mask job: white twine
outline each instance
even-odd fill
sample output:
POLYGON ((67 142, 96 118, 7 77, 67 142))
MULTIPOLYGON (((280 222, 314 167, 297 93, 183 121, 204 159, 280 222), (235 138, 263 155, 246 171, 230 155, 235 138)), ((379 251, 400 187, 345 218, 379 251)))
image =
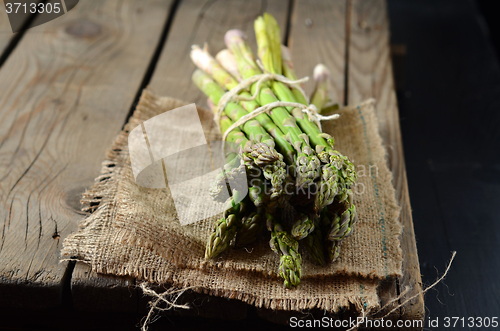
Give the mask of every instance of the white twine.
MULTIPOLYGON (((451 258, 445 271, 442 276, 438 278, 435 282, 423 290, 414 295, 407 299, 399 305, 394 308, 383 316, 376 319, 381 319, 386 317, 396 310, 404 306, 405 304, 421 295, 425 294, 428 291, 433 288, 443 280, 447 275, 450 269, 454 259, 456 255, 456 251, 453 251, 452 254, 451 258)), ((398 297, 393 300, 392 300, 385 305, 377 311, 377 313, 381 312, 383 310, 387 307, 393 302, 400 299, 411 289, 410 287, 406 287, 405 291, 398 296, 398 297)))
MULTIPOLYGON (((292 80, 282 75, 267 72, 253 76, 243 80, 239 84, 223 95, 219 101, 215 115, 215 122, 219 125, 222 114, 228 103, 234 101, 250 101, 255 100, 260 92, 261 87, 263 83, 272 80, 279 81, 286 85, 299 90, 309 104, 309 100, 300 84, 309 80, 309 76, 296 80, 292 80), (247 89, 254 83, 257 83, 255 93, 250 97, 239 96, 239 93, 247 89)), ((341 116, 336 114, 325 116, 319 114, 317 108, 312 104, 306 105, 295 102, 290 102, 278 101, 257 108, 239 119, 224 132, 223 137, 223 141, 227 140, 227 135, 233 130, 241 125, 263 113, 267 113, 271 110, 277 107, 292 107, 301 109, 318 127, 322 132, 321 121, 337 119, 341 116)), ((263 66, 258 62, 259 66, 263 66)))
MULTIPOLYGON (((440 277, 432 284, 423 290, 421 290, 398 305, 381 317, 372 318, 370 319, 377 320, 383 319, 387 317, 395 311, 406 305, 410 301, 427 292, 441 282, 448 274, 452 264, 456 255, 456 251, 453 251, 451 258, 443 275, 440 277)), ((396 297, 389 301, 382 307, 372 314, 376 315, 383 311, 395 302, 400 300, 412 289, 411 286, 406 286, 405 290, 396 297)), ((364 319, 367 317, 368 313, 363 307, 361 313, 361 318, 356 324, 356 325, 345 331, 354 331, 358 329, 361 324, 365 322, 364 319)))
POLYGON ((185 304, 180 305, 176 303, 180 296, 186 291, 195 287, 190 287, 182 289, 171 288, 162 293, 158 293, 149 287, 148 282, 144 282, 139 285, 144 294, 154 298, 149 302, 150 308, 148 313, 141 327, 141 331, 147 331, 147 326, 152 322, 151 320, 155 311, 164 311, 169 310, 173 308, 184 309, 190 309, 189 305, 185 304), (163 303, 166 305, 164 308, 159 306, 159 305, 163 303))

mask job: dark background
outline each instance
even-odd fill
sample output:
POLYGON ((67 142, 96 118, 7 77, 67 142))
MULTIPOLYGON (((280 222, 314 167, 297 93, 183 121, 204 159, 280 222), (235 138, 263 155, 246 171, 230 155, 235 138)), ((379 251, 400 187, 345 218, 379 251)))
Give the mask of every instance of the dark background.
POLYGON ((421 270, 424 284, 429 285, 443 273, 453 251, 457 251, 457 256, 446 279, 425 295, 426 318, 463 317, 491 317, 500 315, 500 107, 499 30, 498 1, 446 0, 388 0, 392 43, 406 46, 404 54, 395 54, 394 63, 409 190, 421 270))
MULTIPOLYGON (((493 328, 443 328, 443 317, 476 317, 500 317, 500 82, 500 35, 499 0, 388 0, 391 40, 395 51, 393 57, 410 198, 421 270, 424 286, 432 284, 444 272, 453 250, 458 253, 446 279, 425 295, 427 329, 427 320, 439 318, 441 327, 431 330, 493 330, 493 328)), ((258 318, 254 309, 248 309, 248 317, 243 321, 207 320, 174 316, 163 318, 151 326, 151 330, 204 329, 275 330, 290 330, 287 326, 271 324, 258 318)), ((120 325, 121 316, 105 315, 108 323, 120 325)), ((65 312, 58 319, 70 321, 73 316, 65 312)), ((123 320, 133 331, 138 329, 128 320, 123 320)))

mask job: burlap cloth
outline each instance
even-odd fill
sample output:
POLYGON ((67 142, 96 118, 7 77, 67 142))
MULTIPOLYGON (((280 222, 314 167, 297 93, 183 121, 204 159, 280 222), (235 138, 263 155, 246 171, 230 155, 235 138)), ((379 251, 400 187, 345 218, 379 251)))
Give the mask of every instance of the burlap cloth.
MULTIPOLYGON (((108 152, 107 159, 103 164, 102 175, 97 178, 95 185, 83 194, 83 211, 91 213, 81 222, 79 231, 67 237, 62 250, 63 258, 74 258, 89 264, 95 272, 132 276, 142 280, 158 283, 170 283, 179 287, 193 287, 196 291, 229 298, 235 298, 260 307, 288 310, 319 308, 333 312, 352 303, 358 310, 375 308, 379 303, 377 289, 380 279, 401 276, 402 255, 399 242, 401 226, 398 220, 399 210, 391 182, 392 176, 386 165, 385 152, 379 135, 373 100, 369 100, 356 107, 348 107, 340 110, 340 119, 323 123, 323 130, 336 137, 336 148, 351 158, 358 172, 355 200, 359 216, 353 235, 345 239, 338 261, 326 267, 319 267, 310 262, 307 252, 303 251, 303 279, 297 290, 285 289, 276 273, 280 258, 269 249, 268 234, 249 249, 230 250, 214 261, 204 261, 205 242, 216 217, 186 226, 179 225, 169 189, 148 189, 137 185, 132 174, 127 143, 128 133, 139 124, 163 112, 187 104, 167 97, 157 97, 152 92, 145 90, 135 112, 108 152)), ((220 135, 213 121, 211 112, 199 108, 198 112, 208 141, 220 139, 220 135)))

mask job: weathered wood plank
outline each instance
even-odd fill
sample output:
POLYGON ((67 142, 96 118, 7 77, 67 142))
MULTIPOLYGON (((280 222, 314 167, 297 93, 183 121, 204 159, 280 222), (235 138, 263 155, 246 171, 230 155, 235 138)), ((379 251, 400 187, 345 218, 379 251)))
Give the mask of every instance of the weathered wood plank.
POLYGON ((135 286, 135 279, 132 277, 118 277, 110 275, 103 275, 93 272, 89 266, 81 262, 77 262, 73 271, 71 281, 71 290, 73 307, 78 311, 97 312, 110 312, 133 313, 137 313, 138 295, 138 290, 135 286))
POLYGON ((13 33, 12 32, 8 17, 6 12, 5 7, 2 3, 0 6, 0 53, 1 55, 12 38, 15 34, 13 33))
POLYGON ((346 16, 346 0, 322 1, 312 1, 296 0, 294 4, 288 43, 298 76, 302 77, 309 76, 310 78, 305 87, 308 93, 312 93, 314 88, 313 73, 315 65, 322 63, 328 67, 332 75, 332 87, 329 92, 329 96, 332 102, 342 105, 344 103, 345 57, 346 36, 345 32, 346 16))
MULTIPOLYGON (((207 100, 191 82, 191 75, 195 67, 191 62, 189 55, 192 44, 202 44, 206 42, 210 45, 210 49, 214 54, 224 48, 224 35, 227 30, 235 28, 241 29, 247 33, 251 44, 255 46, 255 37, 253 31, 253 22, 257 16, 265 11, 272 13, 282 26, 286 26, 288 2, 283 0, 268 2, 253 2, 240 0, 208 1, 201 1, 188 0, 180 3, 171 25, 166 41, 149 85, 158 94, 178 98, 204 106, 207 100), (224 20, 219 19, 224 16, 224 20)), ((246 305, 237 302, 195 294, 187 294, 180 299, 188 301, 194 299, 197 306, 195 310, 174 312, 175 314, 191 316, 198 316, 242 319, 246 314, 246 305)), ((114 283, 109 280, 100 280, 101 276, 94 273, 85 273, 84 267, 77 264, 73 273, 72 288, 79 286, 95 286, 93 291, 96 295, 101 296, 99 289, 106 291, 109 286, 114 286, 114 290, 118 293, 126 293, 127 289, 124 283, 114 283)), ((141 298, 139 302, 139 311, 144 313, 149 298, 141 298)), ((93 308, 81 303, 78 308, 88 310, 93 308)), ((92 301, 82 297, 81 302, 93 303, 92 301)), ((77 301, 76 294, 73 289, 73 302, 77 301)))
POLYGON ((79 201, 81 193, 92 184, 99 171, 105 151, 121 128, 158 42, 169 11, 170 1, 89 1, 80 2, 71 12, 55 20, 28 30, 0 71, 0 293, 0 306, 21 306, 25 308, 56 305, 59 301, 66 264, 58 264, 62 239, 77 228, 78 221, 82 218, 79 201))
MULTIPOLYGON (((351 105, 373 96, 378 100, 376 105, 380 128, 380 133, 388 153, 388 164, 393 174, 393 183, 396 189, 396 197, 402 209, 400 219, 404 227, 401 242, 403 253, 403 267, 404 275, 399 281, 399 290, 403 291, 408 285, 412 289, 402 298, 401 302, 421 291, 422 287, 409 198, 399 120, 390 55, 389 40, 389 27, 385 0, 379 0, 369 1, 353 0, 349 15, 350 16, 348 78, 348 101, 351 105)), ((403 319, 422 319, 424 315, 423 295, 419 295, 399 311, 403 319)))
MULTIPOLYGON (((311 94, 314 88, 313 73, 314 67, 319 63, 325 64, 330 70, 332 75, 331 88, 329 92, 329 96, 332 102, 344 104, 345 50, 346 0, 323 1, 319 0, 308 1, 304 0, 295 0, 291 17, 290 28, 287 43, 291 53, 296 72, 299 77, 309 76, 310 80, 305 84, 306 93, 311 94)), ((262 318, 280 324, 288 324, 291 317, 304 318, 313 316, 318 319, 324 316, 324 312, 316 310, 305 312, 275 311, 268 309, 258 309, 257 314, 262 318)), ((334 318, 340 318, 340 315, 335 315, 334 318)))
MULTIPOLYGON (((13 38, 17 36, 17 33, 13 33, 11 27, 5 6, 2 3, 0 6, 0 55, 2 55, 13 38)), ((31 18, 31 15, 24 16, 25 22, 31 18)))
MULTIPOLYGON (((340 104, 344 104, 344 96, 346 48, 346 25, 348 18, 348 4, 345 0, 325 2, 321 1, 308 2, 296 0, 291 25, 291 32, 289 38, 289 42, 294 60, 297 65, 296 70, 303 76, 310 74, 317 63, 324 63, 332 73, 332 89, 330 96, 333 101, 340 104), (300 73, 301 68, 308 68, 309 72, 300 73)), ((397 295, 396 281, 382 283, 379 291, 382 305, 397 295)), ((311 82, 308 87, 309 93, 314 88, 311 82)))
MULTIPOLYGON (((167 42, 163 49, 149 85, 158 95, 168 96, 196 103, 202 107, 206 106, 206 98, 191 81, 191 75, 195 68, 190 59, 189 54, 192 45, 208 43, 213 56, 224 47, 224 35, 227 30, 237 28, 246 32, 251 45, 256 46, 253 24, 256 17, 267 11, 273 14, 281 26, 286 26, 288 2, 284 0, 264 2, 237 0, 202 1, 188 0, 181 2, 168 35, 167 42)), ((210 298, 206 296, 193 294, 197 302, 203 302, 194 310, 176 312, 176 314, 191 316, 198 316, 240 319, 246 316, 246 305, 241 303, 219 298, 210 298), (204 302, 210 299, 210 304, 204 302)), ((142 300, 139 308, 143 309, 146 301, 142 300)), ((182 299, 188 300, 189 295, 182 299)), ((282 31, 283 36, 286 31, 282 31)))

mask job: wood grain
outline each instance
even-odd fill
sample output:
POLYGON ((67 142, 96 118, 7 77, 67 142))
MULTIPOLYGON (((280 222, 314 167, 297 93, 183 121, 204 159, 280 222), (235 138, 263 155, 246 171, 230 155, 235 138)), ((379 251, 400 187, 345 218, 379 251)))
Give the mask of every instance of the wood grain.
MULTIPOLYGON (((292 58, 298 77, 310 76, 310 80, 305 84, 306 91, 309 95, 314 90, 313 73, 314 67, 319 63, 325 64, 330 70, 332 75, 331 88, 328 95, 334 103, 344 104, 344 96, 345 58, 346 33, 345 29, 346 23, 346 0, 323 1, 319 0, 308 1, 304 0, 295 0, 293 4, 293 12, 291 16, 290 28, 287 43, 292 54, 292 58)), ((258 316, 268 321, 280 324, 288 324, 292 316, 299 319, 312 318, 321 319, 325 312, 314 310, 305 312, 287 311, 281 311, 262 308, 256 310, 258 316)), ((342 318, 340 314, 331 314, 331 318, 342 318)))
POLYGON ((12 38, 15 34, 13 33, 12 32, 8 17, 5 8, 4 4, 0 4, 0 53, 1 55, 12 38))
POLYGON ((311 1, 295 0, 291 20, 288 44, 291 50, 296 72, 299 77, 309 76, 310 80, 306 84, 306 91, 310 94, 314 90, 313 71, 315 66, 320 63, 325 64, 332 73, 331 87, 329 94, 331 101, 340 105, 344 104, 345 57, 346 35, 345 31, 346 19, 346 0, 321 1, 317 0, 311 1))
MULTIPOLYGON (((287 1, 260 2, 236 1, 201 1, 188 0, 180 3, 168 32, 167 40, 155 68, 149 87, 153 89, 157 94, 174 97, 205 106, 207 100, 191 82, 191 75, 195 67, 192 63, 189 56, 191 45, 195 43, 202 44, 207 42, 214 53, 224 48, 224 35, 227 30, 234 28, 241 29, 247 33, 251 44, 255 45, 253 29, 253 20, 265 11, 271 12, 279 21, 282 26, 286 25, 286 9, 288 5, 287 1)), ((105 309, 110 301, 124 300, 124 309, 133 310, 133 296, 127 297, 129 289, 127 283, 118 278, 106 278, 89 271, 86 266, 77 263, 72 278, 72 287, 73 301, 78 309, 89 311, 105 309), (98 301, 89 299, 88 294, 98 301), (105 295, 112 295, 112 298, 106 298, 105 295), (109 287, 113 287, 113 291, 109 291, 109 287)), ((238 302, 195 294, 187 294, 183 299, 195 299, 196 309, 192 311, 178 311, 174 314, 190 316, 206 317, 210 316, 228 319, 240 319, 246 316, 246 305, 238 302)), ((138 311, 146 313, 148 298, 140 298, 138 302, 138 311)))
MULTIPOLYGON (((0 6, 0 55, 3 55, 12 39, 18 35, 18 33, 13 33, 5 7, 2 3, 0 6)), ((31 15, 25 15, 23 18, 26 20, 30 19, 31 15)))
MULTIPOLYGON (((422 289, 421 279, 408 191, 398 111, 395 92, 389 45, 389 28, 385 1, 381 0, 370 1, 354 0, 350 6, 350 16, 348 78, 348 104, 355 104, 371 96, 377 99, 377 115, 379 119, 379 130, 388 154, 388 165, 393 173, 393 183, 396 189, 396 197, 402 209, 400 219, 404 227, 401 242, 403 253, 403 276, 399 281, 399 291, 402 292, 408 286, 412 287, 410 291, 401 298, 400 303, 415 295, 417 296, 400 310, 401 318, 408 319, 424 319, 424 307, 423 296, 418 294, 422 289)), ((385 300, 392 298, 397 294, 393 289, 385 300)))
POLYGON ((92 184, 99 171, 105 151, 121 128, 160 37, 169 9, 169 1, 90 1, 82 1, 69 13, 55 20, 27 31, 0 71, 0 293, 0 305, 29 307, 52 306, 59 304, 66 263, 58 264, 62 238, 74 231, 82 217, 79 201, 81 193, 92 184))

